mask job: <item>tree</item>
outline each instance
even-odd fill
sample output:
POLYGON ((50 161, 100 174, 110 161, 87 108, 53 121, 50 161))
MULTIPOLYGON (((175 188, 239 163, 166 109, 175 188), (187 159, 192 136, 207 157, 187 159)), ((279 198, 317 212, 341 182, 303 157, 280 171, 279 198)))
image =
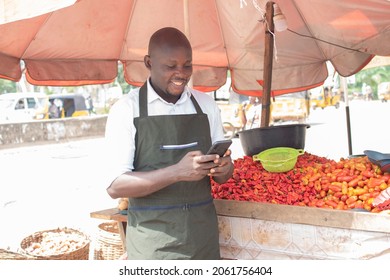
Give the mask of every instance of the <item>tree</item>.
POLYGON ((390 81, 390 66, 380 66, 382 67, 377 67, 363 70, 361 71, 356 74, 356 82, 355 86, 361 88, 364 83, 370 86, 372 86, 371 87, 373 91, 373 95, 374 99, 378 99, 377 92, 377 88, 380 83, 390 81))
POLYGON ((16 92, 17 90, 17 88, 16 83, 8 80, 0 79, 0 94, 12 92, 16 92))

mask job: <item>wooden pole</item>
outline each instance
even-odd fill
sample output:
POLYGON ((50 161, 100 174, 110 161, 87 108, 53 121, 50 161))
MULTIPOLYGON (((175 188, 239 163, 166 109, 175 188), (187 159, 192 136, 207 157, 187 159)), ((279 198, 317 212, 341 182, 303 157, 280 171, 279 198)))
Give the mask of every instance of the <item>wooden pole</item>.
POLYGON ((261 127, 268 127, 270 120, 270 111, 271 91, 272 77, 273 59, 274 37, 273 38, 274 28, 273 15, 274 13, 273 2, 267 2, 266 6, 265 41, 264 61, 263 72, 263 89, 262 102, 261 123, 261 127))
POLYGON ((352 145, 351 126, 350 115, 349 105, 348 92, 348 88, 347 81, 345 77, 342 77, 343 86, 344 92, 344 97, 346 113, 347 130, 348 142, 348 147, 349 155, 351 155, 353 154, 352 145))

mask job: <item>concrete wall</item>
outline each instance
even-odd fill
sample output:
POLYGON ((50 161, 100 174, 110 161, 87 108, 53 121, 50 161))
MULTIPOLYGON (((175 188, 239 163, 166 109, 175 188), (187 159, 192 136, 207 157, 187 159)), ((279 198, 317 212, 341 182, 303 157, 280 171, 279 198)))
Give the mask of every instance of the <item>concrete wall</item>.
POLYGON ((72 140, 79 138, 103 137, 107 118, 107 114, 100 116, 94 116, 71 118, 51 120, 34 121, 21 123, 6 123, 0 124, 0 149, 12 146, 30 145, 37 144, 58 142, 72 140))

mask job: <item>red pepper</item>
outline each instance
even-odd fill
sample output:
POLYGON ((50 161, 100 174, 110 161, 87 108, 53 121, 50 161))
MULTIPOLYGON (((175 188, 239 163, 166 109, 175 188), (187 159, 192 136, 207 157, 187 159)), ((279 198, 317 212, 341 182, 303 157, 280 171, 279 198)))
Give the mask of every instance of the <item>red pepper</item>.
POLYGON ((368 170, 365 170, 361 172, 361 175, 365 177, 370 178, 374 176, 374 173, 372 171, 368 170))
POLYGON ((344 176, 338 176, 337 179, 338 182, 342 182, 346 181, 344 182, 349 182, 354 179, 354 177, 349 175, 350 176, 346 175, 344 176))

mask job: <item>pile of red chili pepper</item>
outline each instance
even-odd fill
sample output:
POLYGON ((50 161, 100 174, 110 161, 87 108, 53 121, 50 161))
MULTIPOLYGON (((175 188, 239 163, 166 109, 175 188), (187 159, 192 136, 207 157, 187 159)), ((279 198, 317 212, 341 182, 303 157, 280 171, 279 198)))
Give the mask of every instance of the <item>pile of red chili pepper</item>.
POLYGON ((379 212, 390 208, 388 205, 374 207, 372 203, 374 199, 383 190, 390 186, 390 174, 382 172, 379 167, 371 163, 366 156, 347 159, 341 158, 339 162, 305 152, 303 155, 299 156, 294 169, 284 173, 272 173, 265 171, 260 162, 253 161, 252 157, 248 156, 234 160, 234 172, 232 178, 223 184, 219 184, 212 180, 212 194, 215 199, 221 199, 271 203, 345 210, 359 208, 372 212, 379 212))

